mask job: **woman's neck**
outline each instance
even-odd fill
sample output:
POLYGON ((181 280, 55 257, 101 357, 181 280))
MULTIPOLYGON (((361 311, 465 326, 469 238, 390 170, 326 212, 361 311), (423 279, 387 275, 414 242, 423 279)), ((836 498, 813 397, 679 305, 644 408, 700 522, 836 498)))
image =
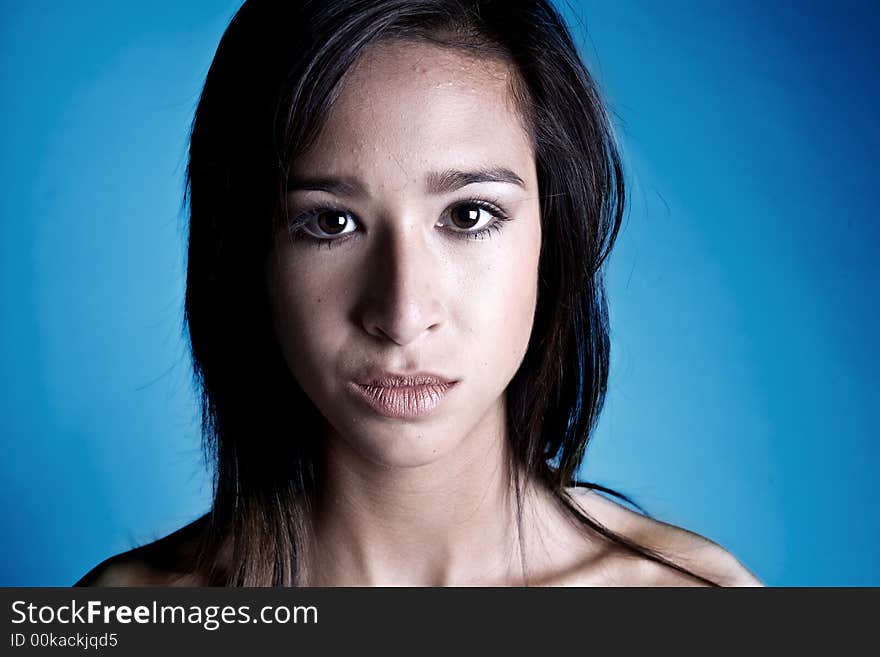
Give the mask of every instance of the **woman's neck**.
POLYGON ((515 497, 511 485, 511 464, 503 404, 493 409, 451 452, 427 464, 409 467, 396 467, 378 464, 363 457, 339 436, 328 437, 322 481, 313 506, 313 540, 305 556, 305 581, 311 585, 460 585, 515 581, 522 578, 515 497))

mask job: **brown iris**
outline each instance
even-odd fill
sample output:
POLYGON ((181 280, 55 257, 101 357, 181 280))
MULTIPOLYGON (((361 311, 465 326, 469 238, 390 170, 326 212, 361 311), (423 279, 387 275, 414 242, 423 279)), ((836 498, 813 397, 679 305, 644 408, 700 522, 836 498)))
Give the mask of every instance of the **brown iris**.
POLYGON ((458 228, 470 228, 478 223, 480 215, 480 207, 473 205, 462 204, 455 207, 451 210, 450 216, 458 228))
POLYGON ((319 214, 317 220, 317 224, 320 230, 327 234, 335 235, 341 233, 344 229, 348 220, 348 214, 338 211, 326 211, 319 214))

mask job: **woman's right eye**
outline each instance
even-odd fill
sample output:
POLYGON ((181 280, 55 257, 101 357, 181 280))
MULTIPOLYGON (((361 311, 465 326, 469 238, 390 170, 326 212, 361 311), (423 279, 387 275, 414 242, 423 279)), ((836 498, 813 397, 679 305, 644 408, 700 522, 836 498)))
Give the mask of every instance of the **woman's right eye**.
POLYGON ((332 241, 341 236, 355 231, 357 227, 355 218, 347 211, 325 208, 308 212, 296 218, 289 227, 289 232, 293 235, 304 235, 319 241, 332 241))

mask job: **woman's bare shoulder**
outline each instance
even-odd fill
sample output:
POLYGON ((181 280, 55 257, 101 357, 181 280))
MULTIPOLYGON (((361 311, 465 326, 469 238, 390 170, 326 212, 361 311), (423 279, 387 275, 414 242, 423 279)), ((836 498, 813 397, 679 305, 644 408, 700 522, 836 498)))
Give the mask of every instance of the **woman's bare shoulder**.
POLYGON ((204 516, 165 537, 148 544, 108 558, 96 566, 75 583, 75 587, 145 587, 168 586, 196 586, 201 583, 195 574, 193 567, 200 539, 208 517, 204 516))
MULTIPOLYGON (((588 515, 615 532, 658 553, 688 571, 717 584, 736 587, 762 586, 761 582, 729 552, 709 539, 679 527, 644 516, 592 490, 581 488, 567 489, 571 499, 588 515)), ((684 586, 705 584, 700 579, 648 558, 635 555, 624 549, 614 549, 607 552, 602 560, 601 571, 608 584, 626 586, 684 586)), ((597 565, 593 558, 583 574, 595 579, 597 565)))

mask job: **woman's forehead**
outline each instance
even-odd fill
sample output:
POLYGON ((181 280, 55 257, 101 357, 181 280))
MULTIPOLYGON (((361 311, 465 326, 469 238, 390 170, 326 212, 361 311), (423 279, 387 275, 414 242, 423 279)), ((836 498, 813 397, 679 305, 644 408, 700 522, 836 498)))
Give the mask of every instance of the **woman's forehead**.
POLYGON ((512 72, 506 63, 497 59, 477 60, 472 54, 430 44, 396 41, 372 46, 349 73, 316 141, 292 166, 293 173, 305 173, 304 170, 340 173, 340 167, 350 175, 393 173, 395 167, 411 172, 446 169, 461 166, 507 166, 514 169, 523 167, 533 158, 531 145, 510 88, 512 72))
POLYGON ((512 72, 510 64, 499 57, 481 54, 476 51, 417 40, 397 39, 387 39, 371 45, 365 49, 348 74, 348 79, 356 83, 363 83, 365 79, 375 79, 377 75, 383 82, 400 84, 406 86, 414 84, 467 85, 475 84, 506 85, 512 72))

